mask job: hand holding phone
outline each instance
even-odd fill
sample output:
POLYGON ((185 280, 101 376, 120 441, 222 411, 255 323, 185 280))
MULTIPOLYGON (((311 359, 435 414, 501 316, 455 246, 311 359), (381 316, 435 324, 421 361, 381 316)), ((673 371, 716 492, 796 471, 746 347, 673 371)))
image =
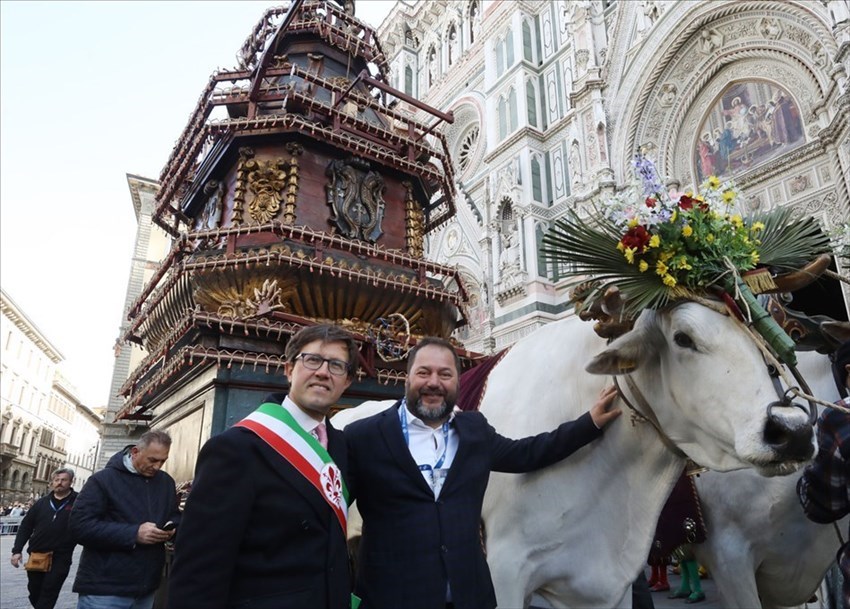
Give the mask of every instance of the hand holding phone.
POLYGON ((169 531, 174 530, 176 526, 174 522, 169 520, 169 521, 164 524, 158 528, 164 531, 169 531))

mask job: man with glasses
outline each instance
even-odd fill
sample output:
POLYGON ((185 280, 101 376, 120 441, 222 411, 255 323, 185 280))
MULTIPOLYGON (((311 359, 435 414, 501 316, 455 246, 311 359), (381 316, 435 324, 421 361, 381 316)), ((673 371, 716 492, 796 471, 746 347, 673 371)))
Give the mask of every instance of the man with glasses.
POLYGON ((345 535, 348 495, 344 479, 347 469, 347 450, 343 434, 332 428, 325 417, 351 383, 357 371, 358 346, 350 334, 335 325, 315 325, 300 330, 286 345, 284 371, 290 383, 288 395, 273 394, 252 414, 206 443, 199 455, 192 490, 186 504, 175 549, 175 559, 170 580, 168 606, 172 608, 201 607, 208 609, 247 606, 257 609, 349 608, 351 587, 345 535))

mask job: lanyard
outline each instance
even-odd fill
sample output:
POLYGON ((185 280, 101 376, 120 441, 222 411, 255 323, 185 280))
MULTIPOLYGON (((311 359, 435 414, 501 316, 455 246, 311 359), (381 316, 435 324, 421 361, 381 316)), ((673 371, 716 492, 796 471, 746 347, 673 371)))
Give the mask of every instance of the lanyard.
MULTIPOLYGON (((432 481, 434 478, 434 470, 440 469, 445 460, 447 452, 448 442, 449 422, 445 421, 442 426, 444 444, 442 454, 433 467, 426 464, 422 465, 418 465, 419 470, 424 472, 427 471, 431 473, 432 481)), ((399 414, 403 436, 408 447, 409 447, 409 435, 407 417, 407 403, 404 399, 399 409, 399 414)))
POLYGON ((55 520, 60 510, 67 504, 70 499, 70 496, 60 503, 58 507, 53 504, 53 498, 49 498, 49 504, 54 513, 52 520, 56 521, 55 520))

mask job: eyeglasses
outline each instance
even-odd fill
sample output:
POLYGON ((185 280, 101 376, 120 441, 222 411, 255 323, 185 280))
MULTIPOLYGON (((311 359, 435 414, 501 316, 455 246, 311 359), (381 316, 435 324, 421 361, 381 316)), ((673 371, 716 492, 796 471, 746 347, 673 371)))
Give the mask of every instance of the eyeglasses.
POLYGON ((301 353, 293 359, 300 359, 305 367, 310 370, 319 370, 326 361, 328 364, 328 369, 331 374, 337 376, 343 376, 348 374, 350 367, 348 363, 342 360, 325 358, 317 354, 305 353, 301 353))

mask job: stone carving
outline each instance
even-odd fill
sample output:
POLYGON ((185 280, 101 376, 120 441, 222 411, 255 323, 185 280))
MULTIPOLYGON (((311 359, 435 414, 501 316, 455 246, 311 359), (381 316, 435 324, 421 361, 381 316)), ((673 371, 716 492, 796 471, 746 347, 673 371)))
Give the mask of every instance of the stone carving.
POLYGON ((828 58, 827 53, 824 47, 820 42, 816 41, 812 47, 812 56, 814 63, 818 66, 822 68, 826 67, 828 63, 828 58))
POLYGON ((722 46, 724 41, 723 36, 717 29, 711 28, 707 28, 700 31, 699 46, 700 52, 707 55, 713 54, 715 50, 722 46))
POLYGON ((782 26, 778 19, 765 17, 759 22, 759 30, 763 37, 773 40, 777 40, 782 36, 783 30, 782 26))
POLYGON ((576 60, 579 74, 586 72, 590 57, 590 53, 588 49, 578 49, 576 52, 576 60))
POLYGON ((383 197, 384 181, 380 174, 368 170, 368 164, 358 160, 343 161, 338 160, 331 162, 325 172, 330 179, 326 186, 327 202, 331 209, 331 220, 341 234, 349 238, 365 240, 374 243, 383 234, 382 223, 385 206, 383 197))
POLYGON ((573 139, 570 150, 568 161, 569 170, 571 175, 571 182, 573 186, 577 186, 582 181, 583 177, 581 166, 579 147, 578 142, 573 139))
POLYGON ((662 106, 667 107, 672 106, 678 93, 676 85, 672 83, 666 83, 661 87, 659 101, 662 106))
POLYGON ((827 0, 827 6, 834 26, 843 23, 850 22, 850 6, 846 0, 827 0))
POLYGON ((789 190, 791 195, 795 195, 808 189, 811 187, 811 181, 809 175, 802 174, 797 176, 790 180, 789 185, 789 190))

